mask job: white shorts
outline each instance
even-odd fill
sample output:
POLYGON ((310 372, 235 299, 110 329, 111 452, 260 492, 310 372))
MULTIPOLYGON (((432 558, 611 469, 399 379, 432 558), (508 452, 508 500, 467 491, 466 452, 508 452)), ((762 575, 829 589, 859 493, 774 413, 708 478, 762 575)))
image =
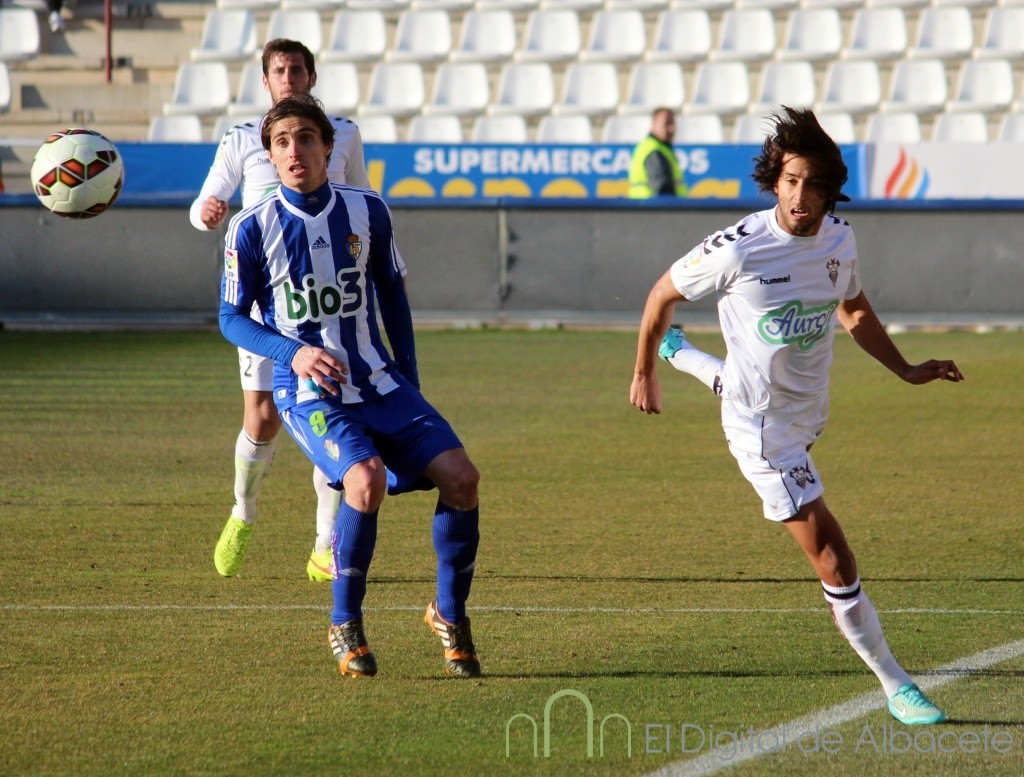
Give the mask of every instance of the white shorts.
POLYGON ((271 392, 273 387, 273 374, 274 362, 270 359, 250 352, 238 347, 239 364, 242 390, 271 392))
POLYGON ((800 508, 821 496, 825 490, 808 449, 822 434, 824 426, 824 412, 791 415, 756 413, 732 401, 722 400, 722 424, 729 447, 742 473, 762 500, 765 519, 782 522, 796 515, 800 508))

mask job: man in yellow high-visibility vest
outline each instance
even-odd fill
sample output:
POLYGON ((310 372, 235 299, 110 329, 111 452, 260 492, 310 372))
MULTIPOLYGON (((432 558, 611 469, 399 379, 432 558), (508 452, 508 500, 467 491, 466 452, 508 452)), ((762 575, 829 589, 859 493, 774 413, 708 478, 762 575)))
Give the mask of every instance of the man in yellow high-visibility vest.
POLYGON ((660 107, 653 110, 651 128, 649 134, 637 144, 633 152, 629 174, 629 198, 641 199, 665 195, 672 196, 686 196, 688 192, 682 176, 682 172, 672 147, 675 129, 675 116, 670 108, 660 107))

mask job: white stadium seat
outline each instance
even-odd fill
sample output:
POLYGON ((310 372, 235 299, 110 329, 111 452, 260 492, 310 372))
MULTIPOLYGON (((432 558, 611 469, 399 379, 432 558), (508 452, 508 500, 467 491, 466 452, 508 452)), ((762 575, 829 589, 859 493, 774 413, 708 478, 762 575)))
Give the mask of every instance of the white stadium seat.
POLYGON ((300 41, 316 56, 321 50, 323 41, 322 28, 319 12, 311 9, 285 10, 272 11, 268 20, 264 42, 278 38, 283 38, 300 41))
POLYGON ((593 142, 593 133, 589 117, 582 115, 565 115, 561 116, 547 116, 542 118, 538 124, 536 138, 538 143, 571 144, 587 144, 593 142))
POLYGON ((643 14, 637 10, 597 11, 592 18, 588 43, 579 53, 579 61, 634 61, 642 58, 646 45, 645 24, 643 14))
POLYGON ((462 143, 463 137, 461 123, 458 117, 451 115, 432 115, 428 116, 416 116, 411 119, 408 126, 406 138, 407 142, 428 143, 462 143))
POLYGON ((664 106, 676 112, 682 109, 685 99, 685 85, 682 67, 674 62, 648 62, 634 64, 629 73, 626 97, 618 109, 619 113, 626 114, 639 113, 649 115, 655 108, 664 106))
POLYGON ((718 44, 709 52, 709 60, 714 61, 762 61, 773 57, 776 46, 775 22, 770 10, 763 9, 729 10, 725 11, 720 22, 718 44))
POLYGON ((1024 113, 1020 112, 1012 112, 1004 115, 1000 123, 997 135, 997 139, 1002 142, 1011 142, 1024 143, 1024 113))
POLYGON ((973 26, 970 10, 962 5, 952 7, 935 7, 923 9, 919 18, 915 44, 907 51, 907 56, 915 58, 938 59, 956 59, 970 57, 973 45, 973 26))
POLYGON ((251 58, 257 50, 257 34, 255 18, 251 11, 244 9, 216 10, 207 13, 204 24, 199 47, 191 50, 191 58, 195 61, 217 60, 222 61, 231 61, 251 58))
POLYGON ((819 123, 835 142, 840 144, 857 142, 856 127, 853 117, 850 113, 838 112, 816 113, 819 123))
POLYGON ((222 62, 185 62, 178 66, 171 102, 164 103, 163 111, 165 115, 191 114, 202 115, 219 114, 225 112, 230 101, 231 93, 227 65, 222 62))
POLYGON ((438 10, 451 11, 462 13, 469 11, 474 6, 474 0, 411 0, 410 7, 411 10, 438 10))
POLYGON ((546 63, 534 62, 532 63, 509 63, 503 66, 499 74, 496 99, 488 111, 493 114, 509 113, 526 116, 538 116, 549 112, 554 102, 554 79, 551 67, 546 63))
POLYGON ((552 107, 552 112, 558 114, 581 114, 592 115, 614 113, 619 103, 618 75, 614 65, 606 62, 595 63, 573 63, 567 66, 563 79, 562 99, 552 107))
POLYGON ((655 24, 652 45, 645 57, 650 61, 662 61, 693 62, 706 60, 712 45, 711 24, 708 12, 702 9, 670 9, 659 15, 655 24))
POLYGON ((280 8, 283 10, 311 10, 320 11, 335 10, 338 5, 337 0, 280 0, 280 8))
POLYGON ((394 143, 398 141, 397 123, 392 115, 371 115, 369 116, 361 116, 356 122, 364 143, 394 143))
POLYGON ((894 113, 878 113, 870 115, 867 120, 865 128, 865 141, 877 143, 913 143, 920 142, 922 138, 920 119, 916 113, 908 112, 896 112, 894 113))
POLYGON ((335 14, 332 23, 327 46, 322 53, 322 60, 329 61, 375 62, 383 58, 387 46, 386 21, 382 12, 378 10, 352 10, 342 9, 335 14))
POLYGON ((434 85, 431 100, 422 108, 425 114, 432 113, 462 115, 484 113, 490 100, 488 73, 483 63, 465 62, 467 63, 446 63, 439 66, 434 77, 434 85))
POLYGON ((770 10, 775 14, 783 13, 795 9, 799 4, 798 0, 735 0, 735 7, 738 9, 757 8, 770 10))
POLYGON ((528 142, 528 133, 526 121, 523 116, 512 114, 489 116, 480 116, 475 119, 471 131, 471 142, 478 143, 503 143, 518 144, 528 142))
POLYGON ((873 112, 877 110, 882 98, 882 87, 879 65, 874 61, 866 60, 832 62, 826 69, 822 101, 818 104, 818 110, 824 112, 847 112, 857 114, 873 112))
POLYGON ((527 18, 523 34, 523 43, 516 55, 516 59, 526 62, 531 61, 558 62, 576 59, 581 43, 578 15, 572 10, 539 10, 530 13, 527 18))
POLYGON ((604 0, 539 0, 539 10, 571 10, 575 12, 584 12, 588 13, 598 10, 604 6, 604 0))
POLYGON ((651 115, 637 114, 611 116, 606 119, 602 128, 601 141, 607 143, 615 143, 636 144, 650 133, 651 121, 651 115))
POLYGON ((978 143, 989 142, 987 120, 984 114, 980 112, 963 112, 961 113, 947 113, 938 115, 933 126, 932 140, 937 142, 978 143))
POLYGON ((867 8, 856 10, 851 21, 850 41, 844 52, 846 59, 864 59, 880 62, 903 57, 908 44, 908 39, 905 14, 902 8, 867 8))
POLYGON ((809 108, 815 103, 816 87, 813 67, 809 62, 799 61, 781 61, 762 64, 757 95, 749 110, 755 113, 765 113, 781 105, 799 108, 809 108))
POLYGON ((635 10, 643 12, 645 14, 662 11, 667 9, 669 5, 669 0, 606 0, 604 7, 608 10, 635 10))
POLYGON ((726 115, 746 112, 750 98, 749 82, 746 67, 742 62, 708 62, 698 64, 695 72, 693 97, 685 108, 686 113, 716 113, 726 115))
POLYGON ((359 74, 356 64, 348 62, 322 62, 317 67, 317 83, 311 93, 323 103, 325 111, 329 114, 346 116, 355 112, 360 102, 359 74))
POLYGON ((269 91, 264 88, 263 81, 262 64, 260 60, 247 63, 240 71, 236 99, 227 106, 228 115, 242 115, 263 114, 272 106, 269 91))
POLYGON ((432 63, 447 59, 452 47, 451 30, 452 25, 447 12, 442 10, 432 10, 414 11, 410 10, 401 13, 398 18, 394 44, 386 55, 387 61, 432 63))
POLYGON ((33 59, 40 54, 40 37, 38 20, 35 11, 29 8, 15 7, 0 7, 0 61, 10 62, 33 59))
POLYGON ((725 142, 725 135, 722 121, 718 114, 696 114, 677 117, 676 124, 675 142, 685 144, 697 144, 708 143, 715 144, 725 142))
POLYGON ((1014 82, 1013 69, 1009 61, 1002 59, 986 59, 984 60, 966 60, 960 67, 957 77, 957 84, 954 97, 946 106, 947 111, 980 111, 985 112, 1004 111, 1009 108, 1014 97, 1014 82))
POLYGON ((539 0, 475 0, 474 8, 478 11, 505 10, 516 12, 521 12, 525 13, 534 10, 538 7, 539 0))
POLYGON ((456 62, 504 62, 510 60, 515 51, 517 42, 515 20, 511 10, 476 10, 467 12, 463 17, 457 45, 451 54, 451 61, 456 62))
POLYGON ((1018 61, 1024 57, 1024 7, 997 7, 989 10, 985 16, 981 46, 974 52, 977 58, 1000 58, 1018 61))
POLYGON ((733 141, 737 143, 755 144, 760 145, 772 128, 768 115, 758 113, 738 116, 733 131, 733 141))
POLYGON ((410 4, 410 0, 346 0, 345 4, 347 8, 355 10, 375 10, 380 11, 386 14, 398 13, 408 8, 410 4))
POLYGON ((371 71, 366 99, 360 107, 360 115, 386 114, 397 117, 410 115, 419 112, 425 100, 422 66, 413 62, 391 63, 384 62, 375 64, 371 71))
POLYGON ((796 9, 788 16, 783 44, 778 52, 779 59, 795 59, 804 61, 833 60, 837 58, 842 45, 842 22, 838 11, 830 8, 819 8, 815 9, 796 9))
POLYGON ((923 59, 919 60, 901 60, 895 63, 892 73, 889 99, 881 104, 884 111, 928 113, 943 110, 948 96, 948 84, 945 63, 936 59, 923 59))
POLYGON ((147 132, 147 141, 154 142, 176 143, 181 142, 203 142, 207 139, 203 135, 201 120, 196 114, 180 114, 178 115, 170 115, 155 116, 151 118, 147 132))

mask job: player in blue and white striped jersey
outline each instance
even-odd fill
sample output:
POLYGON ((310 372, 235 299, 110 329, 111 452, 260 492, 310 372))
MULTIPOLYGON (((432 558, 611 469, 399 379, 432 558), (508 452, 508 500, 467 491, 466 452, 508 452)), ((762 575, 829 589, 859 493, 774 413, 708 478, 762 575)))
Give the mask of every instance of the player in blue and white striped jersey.
POLYGON ((470 678, 481 674, 466 611, 478 543, 478 473, 449 424, 420 394, 411 314, 393 236, 391 214, 381 198, 371 190, 331 184, 326 176, 334 129, 314 99, 294 96, 275 103, 263 123, 261 139, 283 183, 277 190, 230 220, 226 242, 220 319, 222 332, 231 343, 274 360, 273 396, 286 429, 335 488, 344 487, 345 495, 336 517, 333 547, 333 613, 328 636, 342 675, 375 675, 376 661, 367 644, 361 615, 367 574, 375 547, 378 510, 386 494, 436 487, 440 493, 433 521, 433 540, 438 559, 437 599, 428 606, 424 620, 442 639, 447 673, 470 678), (393 358, 384 345, 377 323, 378 311, 393 350, 393 358), (248 315, 254 302, 262 312, 262 324, 248 315))

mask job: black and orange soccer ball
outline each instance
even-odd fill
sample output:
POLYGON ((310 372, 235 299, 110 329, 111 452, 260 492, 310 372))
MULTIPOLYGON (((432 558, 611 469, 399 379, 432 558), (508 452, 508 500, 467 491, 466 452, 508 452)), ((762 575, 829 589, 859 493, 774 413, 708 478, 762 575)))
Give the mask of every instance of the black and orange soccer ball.
POLYGON ((34 158, 30 174, 34 193, 46 208, 57 215, 70 218, 91 218, 103 213, 113 205, 121 190, 124 179, 124 167, 122 157, 114 145, 100 133, 84 128, 69 128, 52 133, 41 145, 34 158))

